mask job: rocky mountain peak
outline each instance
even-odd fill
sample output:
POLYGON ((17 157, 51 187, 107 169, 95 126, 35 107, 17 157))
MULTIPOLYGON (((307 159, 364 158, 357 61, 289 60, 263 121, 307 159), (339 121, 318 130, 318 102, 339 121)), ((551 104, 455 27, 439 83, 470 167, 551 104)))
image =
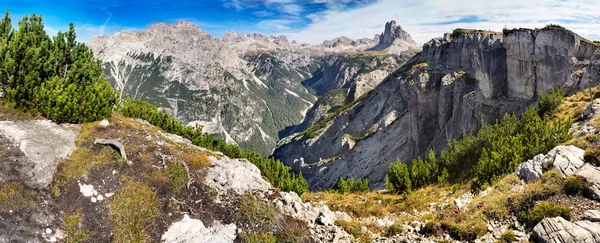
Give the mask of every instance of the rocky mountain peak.
POLYGON ((384 31, 381 35, 377 36, 379 43, 374 47, 369 50, 374 51, 381 51, 386 50, 391 53, 399 53, 411 49, 417 49, 418 47, 416 43, 412 38, 409 33, 403 30, 400 25, 397 24, 395 20, 386 23, 384 31))

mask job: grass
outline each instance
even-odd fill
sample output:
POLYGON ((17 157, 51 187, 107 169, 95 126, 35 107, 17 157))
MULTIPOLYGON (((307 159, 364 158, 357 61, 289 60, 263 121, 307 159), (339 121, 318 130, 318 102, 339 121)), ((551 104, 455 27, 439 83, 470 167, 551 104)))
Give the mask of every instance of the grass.
POLYGON ((61 188, 70 182, 78 179, 85 178, 89 169, 93 166, 108 163, 113 157, 113 151, 107 147, 102 148, 99 153, 93 152, 91 149, 83 147, 78 147, 68 158, 65 162, 61 163, 56 174, 51 187, 52 194, 57 197, 61 195, 61 188))
POLYGON ((181 160, 186 161, 190 168, 195 170, 202 169, 208 167, 211 163, 211 162, 206 152, 201 152, 193 148, 186 148, 188 149, 183 149, 182 153, 178 154, 179 155, 177 157, 181 160))
POLYGON ((483 30, 477 29, 464 29, 458 28, 453 31, 450 36, 453 38, 460 36, 463 36, 473 34, 484 34, 488 35, 490 34, 494 34, 497 32, 483 30))
POLYGON ((158 203, 155 192, 143 183, 134 181, 129 178, 124 178, 124 185, 108 203, 106 207, 109 211, 110 217, 113 224, 113 242, 148 242, 149 237, 145 229, 153 222, 153 218, 158 215, 158 203))
POLYGON ((529 215, 527 219, 527 223, 532 227, 538 224, 542 219, 546 218, 559 217, 559 216, 567 220, 571 220, 571 209, 567 206, 560 205, 556 205, 550 202, 545 201, 541 201, 535 206, 529 215))
POLYGON ((374 240, 368 232, 364 232, 362 229, 363 226, 374 233, 382 233, 383 229, 379 227, 373 222, 367 223, 363 223, 355 221, 350 221, 338 220, 334 223, 342 228, 351 235, 359 242, 365 242, 363 243, 371 242, 374 240))
POLYGON ((167 173, 169 177, 169 183, 174 193, 177 193, 186 187, 187 183, 189 180, 187 172, 185 166, 180 163, 171 161, 170 160, 167 164, 167 173))
POLYGON ((15 183, 7 183, 9 184, 0 185, 0 212, 21 211, 23 210, 35 208, 36 204, 35 192, 29 190, 24 188, 21 184, 15 183))
POLYGON ((276 243, 277 241, 277 237, 271 234, 265 233, 253 233, 248 235, 244 234, 241 235, 243 242, 248 243, 276 243))
POLYGON ((278 209, 261 201, 258 200, 253 196, 249 194, 245 194, 245 195, 241 197, 238 206, 239 210, 235 215, 238 220, 238 224, 243 223, 249 225, 252 231, 259 232, 266 232, 271 229, 276 222, 276 218, 278 215, 278 209))
POLYGON ((78 211, 70 215, 68 215, 63 218, 64 226, 64 231, 65 235, 64 242, 67 243, 79 243, 85 241, 89 233, 89 229, 82 229, 80 225, 81 219, 81 213, 82 212, 78 211))

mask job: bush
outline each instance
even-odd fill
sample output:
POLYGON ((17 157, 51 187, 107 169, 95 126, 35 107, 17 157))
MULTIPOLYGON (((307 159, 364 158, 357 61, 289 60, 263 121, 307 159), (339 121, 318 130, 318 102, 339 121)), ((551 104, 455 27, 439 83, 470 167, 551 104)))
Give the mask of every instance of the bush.
POLYGON ((541 201, 535 206, 528 216, 528 222, 527 220, 528 225, 532 227, 538 224, 542 219, 546 218, 559 217, 559 216, 567 220, 571 220, 571 209, 567 206, 560 205, 556 205, 550 202, 545 201, 541 201))
POLYGON ((387 173, 386 180, 386 187, 391 190, 400 193, 408 193, 411 191, 412 185, 410 177, 410 173, 408 168, 406 164, 403 163, 399 160, 397 160, 391 164, 387 173))
POLYGON ((552 24, 552 23, 547 25, 542 29, 560 29, 567 30, 566 28, 562 26, 557 24, 552 24))
POLYGON ((15 103, 16 107, 28 110, 36 110, 49 119, 58 122, 67 122, 78 123, 95 121, 108 117, 111 113, 117 98, 117 93, 103 76, 101 66, 95 59, 92 51, 83 43, 76 42, 76 34, 73 24, 69 24, 69 31, 65 33, 60 32, 52 39, 46 34, 41 15, 27 15, 20 21, 16 30, 10 30, 10 15, 6 12, 5 18, 0 22, 0 26, 4 26, 0 32, 0 56, 0 86, 6 87, 7 97, 15 103))
POLYGON ((169 177, 169 181, 171 188, 172 188, 174 193, 178 193, 180 191, 185 188, 189 180, 186 168, 183 164, 176 162, 169 161, 167 164, 167 173, 169 177))
POLYGON ((249 194, 245 194, 239 202, 239 211, 235 215, 238 221, 236 221, 249 226, 253 231, 260 232, 264 232, 272 228, 276 221, 276 217, 278 216, 278 210, 274 207, 259 200, 258 200, 253 196, 249 194))
POLYGON ((411 180, 412 184, 412 187, 417 188, 423 187, 423 186, 427 185, 430 181, 429 177, 430 175, 430 170, 428 165, 426 165, 424 161, 419 158, 420 159, 413 160, 411 164, 410 175, 411 180))
POLYGON ((571 195, 577 195, 583 191, 585 180, 583 177, 579 176, 567 176, 564 182, 564 189, 566 194, 571 195))
POLYGON ((353 178, 344 179, 340 177, 338 183, 336 187, 338 193, 346 194, 349 193, 364 193, 369 192, 368 180, 366 178, 362 179, 356 180, 353 178))
POLYGON ((513 231, 511 230, 506 230, 508 231, 503 232, 498 241, 501 243, 511 243, 515 241, 516 239, 516 237, 513 231))
POLYGON ((542 116, 546 114, 550 114, 563 102, 565 93, 563 89, 561 88, 551 88, 549 92, 549 93, 544 92, 540 92, 538 99, 538 112, 540 116, 542 116))

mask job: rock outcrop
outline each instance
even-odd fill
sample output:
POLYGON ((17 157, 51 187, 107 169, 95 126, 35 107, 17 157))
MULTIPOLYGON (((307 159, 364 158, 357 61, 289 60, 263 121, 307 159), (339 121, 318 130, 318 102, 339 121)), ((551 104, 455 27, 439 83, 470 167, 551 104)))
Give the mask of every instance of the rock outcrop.
POLYGON ((4 183, 16 180, 25 182, 29 187, 42 189, 47 187, 52 181, 55 173, 60 162, 68 157, 75 150, 75 140, 77 133, 67 127, 61 126, 47 120, 35 120, 31 121, 0 121, 0 142, 3 146, 0 149, 7 152, 0 156, 3 160, 0 170, 0 183, 4 183))
POLYGON ((586 220, 577 221, 573 223, 566 220, 561 217, 551 218, 546 218, 544 219, 534 227, 532 234, 532 239, 536 242, 544 243, 548 242, 586 242, 593 243, 600 242, 600 225, 598 216, 599 212, 596 210, 591 210, 586 212, 586 220))
POLYGON ((406 51, 413 49, 418 49, 418 45, 416 43, 408 33, 402 29, 400 25, 397 25, 396 20, 391 21, 386 23, 385 28, 383 33, 379 36, 377 45, 368 50, 373 51, 387 51, 388 53, 399 54, 406 51))
POLYGON ((568 93, 595 85, 600 81, 600 48, 567 30, 558 29, 516 30, 505 36, 501 33, 477 32, 434 39, 424 45, 422 51, 388 77, 365 98, 333 119, 313 137, 297 134, 282 141, 273 156, 303 173, 312 188, 328 188, 334 185, 339 177, 368 178, 371 186, 381 187, 389 164, 397 159, 407 162, 414 158, 423 157, 429 149, 442 151, 449 141, 494 122, 508 112, 519 114, 529 105, 535 103, 535 99, 540 92, 547 91, 552 87, 563 87, 568 93), (347 135, 359 139, 352 149, 344 148, 343 141, 347 135), (550 70, 559 70, 560 75, 552 76, 550 70), (314 164, 320 160, 331 161, 325 164, 314 164), (527 37, 530 42, 521 41, 519 36, 527 37))
POLYGON ((219 221, 215 221, 211 227, 205 227, 202 221, 195 219, 191 219, 186 213, 181 221, 176 222, 170 226, 167 232, 162 237, 162 241, 166 243, 181 243, 185 242, 206 243, 232 243, 236 238, 236 228, 235 224, 222 225, 219 221))

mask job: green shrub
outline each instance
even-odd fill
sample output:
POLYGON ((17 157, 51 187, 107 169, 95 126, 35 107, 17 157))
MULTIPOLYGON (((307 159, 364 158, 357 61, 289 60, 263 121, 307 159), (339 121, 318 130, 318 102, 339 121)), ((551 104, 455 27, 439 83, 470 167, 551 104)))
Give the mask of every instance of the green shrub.
POLYGON ((413 160, 411 164, 410 175, 411 180, 412 184, 412 187, 417 188, 423 187, 423 186, 427 185, 430 181, 429 177, 430 175, 430 170, 428 165, 426 165, 424 161, 419 158, 420 159, 413 160))
POLYGON ((551 88, 549 92, 549 93, 544 92, 540 92, 538 99, 538 112, 540 116, 542 116, 546 114, 550 114, 563 102, 565 93, 563 89, 561 88, 551 88))
POLYGON ((564 181, 564 189, 566 194, 571 195, 576 195, 582 192, 584 187, 585 181, 584 177, 578 176, 568 176, 564 181))
POLYGON ((545 201, 541 201, 535 206, 528 216, 528 222, 527 220, 528 225, 532 227, 538 224, 542 219, 546 218, 559 217, 559 216, 567 220, 571 220, 571 209, 567 206, 560 205, 556 205, 550 202, 545 201))
POLYGON ((353 178, 344 179, 340 177, 338 183, 336 187, 338 193, 346 194, 349 193, 364 193, 369 192, 368 180, 365 178, 356 180, 353 178))
POLYGON ((513 231, 511 230, 506 230, 508 231, 503 232, 498 241, 501 243, 511 243, 515 241, 516 239, 516 237, 513 231))
POLYGON ((117 98, 116 92, 102 75, 101 67, 94 57, 93 53, 85 44, 76 42, 76 34, 73 24, 69 24, 69 31, 65 33, 60 32, 52 39, 46 34, 41 15, 25 15, 15 30, 10 30, 10 18, 7 11, 4 18, 0 23, 0 56, 0 86, 6 87, 7 97, 15 103, 16 107, 28 110, 36 110, 46 117, 57 122, 67 122, 78 123, 95 121, 108 117, 111 113, 117 98))
POLYGON ((276 219, 278 214, 278 210, 274 207, 259 200, 258 200, 253 196, 249 194, 245 194, 239 202, 239 211, 235 215, 238 221, 247 225, 254 231, 259 232, 265 232, 270 229, 276 223, 276 219))
POLYGON ((412 185, 410 177, 410 173, 407 165, 402 162, 399 159, 395 162, 391 163, 386 177, 386 187, 391 190, 400 193, 408 193, 411 191, 412 185))

